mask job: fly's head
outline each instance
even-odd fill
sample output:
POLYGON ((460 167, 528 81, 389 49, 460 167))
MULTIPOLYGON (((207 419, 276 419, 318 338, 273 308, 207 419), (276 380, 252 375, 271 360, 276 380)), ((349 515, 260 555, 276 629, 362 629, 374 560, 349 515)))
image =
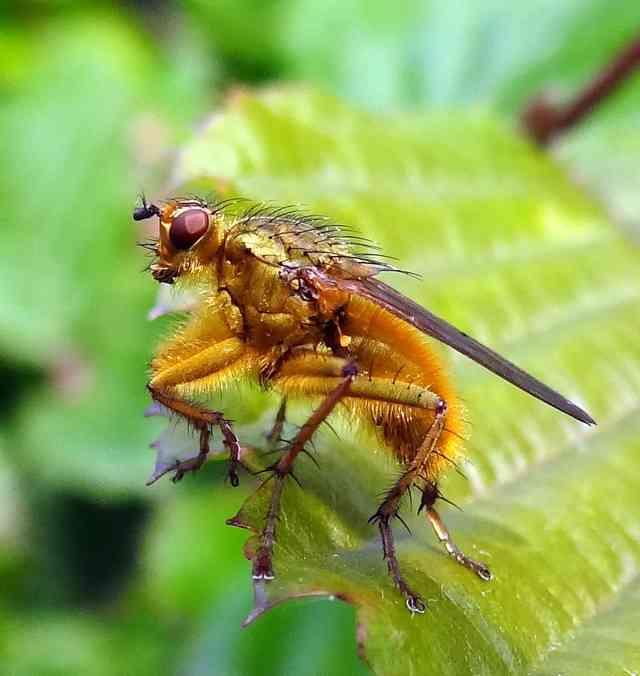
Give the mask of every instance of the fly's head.
POLYGON ((169 201, 162 206, 147 203, 143 197, 141 206, 134 209, 133 219, 137 221, 157 217, 159 228, 157 243, 151 245, 157 258, 149 267, 153 277, 159 282, 173 284, 180 276, 193 274, 203 270, 212 260, 219 248, 221 239, 221 226, 215 214, 204 201, 196 199, 178 199, 169 201))

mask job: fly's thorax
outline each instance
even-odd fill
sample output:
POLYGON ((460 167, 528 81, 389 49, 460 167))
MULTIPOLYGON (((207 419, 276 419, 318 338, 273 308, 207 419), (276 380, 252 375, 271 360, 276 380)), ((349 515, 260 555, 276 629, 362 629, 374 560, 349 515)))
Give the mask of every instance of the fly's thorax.
POLYGON ((228 229, 225 241, 225 258, 234 261, 238 261, 250 256, 273 265, 278 265, 287 259, 288 255, 286 245, 282 240, 275 237, 267 230, 257 227, 244 232, 236 232, 237 225, 228 229))
POLYGON ((247 340, 260 346, 281 344, 289 346, 318 340, 321 332, 320 326, 316 319, 317 309, 314 303, 305 301, 294 293, 280 275, 280 268, 258 259, 250 254, 234 263, 227 259, 223 265, 223 278, 220 282, 228 292, 243 316, 247 340))

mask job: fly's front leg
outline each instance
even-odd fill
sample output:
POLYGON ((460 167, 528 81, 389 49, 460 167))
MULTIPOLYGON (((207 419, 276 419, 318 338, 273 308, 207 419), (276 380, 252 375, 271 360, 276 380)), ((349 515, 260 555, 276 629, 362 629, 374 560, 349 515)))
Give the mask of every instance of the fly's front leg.
POLYGON ((258 355, 241 340, 233 336, 209 343, 207 347, 193 352, 186 350, 191 345, 201 345, 202 341, 196 334, 191 341, 170 342, 152 363, 154 375, 148 386, 152 398, 159 403, 185 419, 200 433, 200 450, 197 457, 176 464, 174 480, 179 480, 186 472, 198 470, 207 458, 209 451, 209 440, 211 428, 217 426, 221 431, 224 445, 229 452, 230 460, 228 475, 231 486, 239 485, 238 469, 241 447, 230 422, 221 411, 211 410, 191 401, 190 397, 217 391, 240 373, 258 372, 258 355))
POLYGON ((280 515, 282 493, 286 477, 292 473, 293 464, 324 420, 328 417, 340 400, 348 393, 353 381, 357 374, 357 367, 353 364, 346 364, 342 370, 340 384, 328 394, 320 405, 312 414, 290 443, 288 450, 272 468, 273 474, 267 481, 273 481, 274 484, 265 520, 265 524, 260 535, 260 544, 253 560, 252 574, 253 580, 272 580, 274 576, 272 559, 276 533, 276 525, 280 515))
POLYGON ((483 580, 488 581, 492 580, 492 575, 488 567, 483 563, 475 560, 469 557, 462 552, 453 541, 449 532, 439 514, 433 506, 437 498, 441 496, 437 488, 434 484, 427 484, 423 491, 421 503, 419 511, 424 510, 427 518, 434 530, 439 540, 445 547, 450 556, 457 562, 471 570, 483 580))
POLYGON ((230 461, 228 471, 228 477, 231 485, 235 487, 239 485, 239 478, 237 472, 237 468, 240 461, 240 446, 239 441, 232 428, 231 422, 225 418, 222 412, 214 411, 183 400, 154 387, 151 382, 148 387, 152 398, 156 401, 184 418, 198 430, 200 435, 199 452, 197 456, 181 462, 176 462, 175 473, 172 479, 175 482, 181 480, 186 473, 198 471, 206 460, 210 451, 209 443, 211 427, 218 426, 223 436, 223 442, 230 455, 230 461))
POLYGON ((203 427, 200 431, 199 453, 195 458, 191 458, 181 462, 176 463, 174 475, 171 482, 176 483, 181 480, 186 473, 198 471, 206 460, 209 452, 209 445, 210 431, 208 427, 203 427))

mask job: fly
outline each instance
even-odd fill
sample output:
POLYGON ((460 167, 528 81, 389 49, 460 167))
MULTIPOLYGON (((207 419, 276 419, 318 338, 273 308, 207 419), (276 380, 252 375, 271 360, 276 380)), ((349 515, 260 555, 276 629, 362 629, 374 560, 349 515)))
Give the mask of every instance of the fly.
POLYGON ((369 520, 377 525, 389 573, 411 612, 425 612, 424 600, 407 583, 398 564, 391 525, 407 492, 414 487, 421 491, 420 509, 453 559, 486 581, 492 579, 488 566, 465 555, 456 545, 434 505, 443 498, 438 487, 439 477, 460 451, 464 412, 451 378, 430 339, 440 341, 543 402, 587 425, 596 424, 588 413, 539 380, 378 279, 380 273, 397 269, 361 238, 321 217, 300 214, 296 209, 253 206, 240 212, 233 201, 212 203, 196 198, 169 200, 160 206, 146 203, 134 210, 133 219, 158 218, 159 238, 152 248, 156 258, 149 268, 156 281, 197 287, 199 301, 187 322, 157 349, 148 388, 152 399, 187 421, 199 434, 199 456, 175 466, 174 481, 202 466, 208 456, 211 429, 218 426, 230 457, 228 475, 233 487, 239 484, 240 444, 229 418, 199 402, 239 379, 252 380, 280 393, 283 400, 271 438, 277 437, 284 421, 286 398, 321 398, 321 402, 271 467, 270 502, 251 567, 254 581, 274 579, 273 553, 282 492, 297 458, 339 402, 365 426, 373 426, 381 445, 395 456, 403 470, 369 520))

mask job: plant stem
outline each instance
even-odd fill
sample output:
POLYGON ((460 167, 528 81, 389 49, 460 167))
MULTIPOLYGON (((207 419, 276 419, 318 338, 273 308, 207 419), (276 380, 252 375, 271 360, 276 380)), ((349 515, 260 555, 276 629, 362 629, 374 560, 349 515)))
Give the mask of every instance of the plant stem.
POLYGON ((546 146, 556 137, 578 124, 609 97, 615 90, 627 80, 640 65, 640 36, 633 40, 604 67, 578 94, 574 99, 564 106, 554 104, 543 94, 532 99, 522 113, 522 123, 527 133, 541 146, 546 146))

